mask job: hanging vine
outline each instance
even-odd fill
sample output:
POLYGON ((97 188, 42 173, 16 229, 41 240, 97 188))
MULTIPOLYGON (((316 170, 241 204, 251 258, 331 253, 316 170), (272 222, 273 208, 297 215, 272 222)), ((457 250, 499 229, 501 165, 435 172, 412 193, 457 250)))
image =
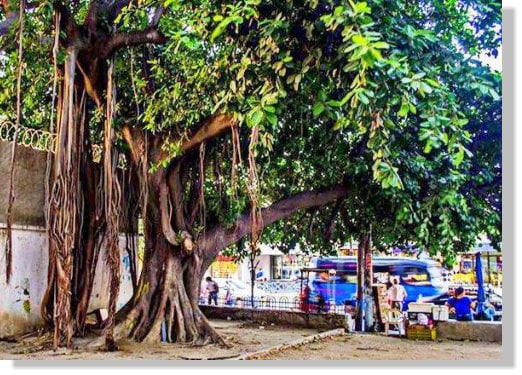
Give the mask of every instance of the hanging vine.
POLYGON ((119 211, 121 192, 120 186, 116 172, 118 157, 117 152, 113 152, 113 139, 114 135, 113 128, 114 107, 116 98, 113 80, 114 59, 111 59, 108 70, 108 74, 106 108, 106 114, 104 130, 104 184, 105 200, 104 200, 107 229, 106 232, 106 260, 110 273, 110 282, 108 314, 105 331, 106 337, 106 348, 110 351, 118 350, 114 340, 114 330, 117 296, 118 298, 120 279, 120 261, 118 236, 119 230, 119 211))
POLYGON ((231 127, 232 143, 232 150, 233 154, 232 154, 231 177, 231 182, 232 190, 234 194, 234 198, 237 199, 237 170, 239 166, 242 162, 241 153, 241 149, 239 131, 239 125, 234 123, 231 127))
POLYGON ((263 226, 261 213, 259 205, 259 182, 255 157, 255 148, 257 144, 259 136, 259 128, 255 125, 251 131, 251 135, 248 153, 249 175, 248 193, 249 195, 251 206, 251 250, 255 251, 257 248, 261 232, 263 226))
POLYGON ((78 51, 74 46, 67 49, 64 67, 63 88, 59 96, 56 151, 54 155, 49 207, 48 220, 50 267, 49 277, 56 276, 55 285, 55 298, 53 318, 54 322, 54 339, 53 343, 54 349, 65 343, 68 348, 72 348, 72 340, 73 328, 71 314, 71 280, 73 249, 78 229, 79 186, 79 164, 82 140, 78 125, 78 119, 76 115, 76 101, 74 77, 78 51))
POLYGON ((6 263, 6 283, 9 284, 12 272, 12 227, 13 219, 12 215, 13 205, 15 199, 14 192, 14 168, 16 160, 16 150, 18 134, 21 120, 21 85, 23 70, 23 48, 24 20, 23 16, 25 3, 24 0, 20 0, 19 25, 18 58, 17 85, 16 119, 16 121, 12 143, 9 181, 9 187, 8 204, 6 217, 7 225, 7 231, 5 251, 6 263))

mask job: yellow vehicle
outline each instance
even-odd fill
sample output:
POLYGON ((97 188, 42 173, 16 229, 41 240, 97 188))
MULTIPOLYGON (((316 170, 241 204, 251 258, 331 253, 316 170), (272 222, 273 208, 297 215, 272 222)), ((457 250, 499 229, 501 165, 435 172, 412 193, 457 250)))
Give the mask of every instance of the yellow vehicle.
MULTIPOLYGON (((491 252, 490 251, 481 253, 483 276, 484 283, 492 284, 492 285, 501 287, 502 283, 502 256, 497 251, 491 252)), ((465 253, 461 255, 461 259, 459 263, 459 271, 453 277, 453 282, 459 284, 474 284, 477 282, 476 277, 474 253, 465 253)))

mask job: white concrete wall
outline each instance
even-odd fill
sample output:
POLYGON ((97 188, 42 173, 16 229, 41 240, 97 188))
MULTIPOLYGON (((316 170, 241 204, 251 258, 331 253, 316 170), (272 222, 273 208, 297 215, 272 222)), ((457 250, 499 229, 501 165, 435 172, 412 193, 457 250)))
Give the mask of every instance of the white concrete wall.
POLYGON ((28 331, 41 325, 40 304, 46 286, 47 276, 48 254, 43 250, 47 248, 47 240, 45 231, 37 227, 14 227, 12 233, 13 246, 12 253, 12 271, 10 283, 6 285, 6 257, 5 253, 6 235, 5 225, 0 224, 0 337, 3 337, 28 331))
MULTIPOLYGON (((48 252, 47 238, 45 230, 41 227, 19 226, 13 226, 12 274, 10 284, 6 284, 5 269, 6 271, 5 252, 6 234, 5 225, 0 222, 0 337, 4 337, 31 331, 41 325, 40 306, 47 282, 48 252)), ((102 248, 98 261, 92 296, 89 307, 89 312, 98 308, 106 308, 108 303, 109 272, 106 271, 104 252, 102 248)), ((125 237, 120 235, 121 263, 121 279, 120 292, 117 304, 118 308, 124 305, 132 296, 132 284, 128 256, 125 250, 125 237)))

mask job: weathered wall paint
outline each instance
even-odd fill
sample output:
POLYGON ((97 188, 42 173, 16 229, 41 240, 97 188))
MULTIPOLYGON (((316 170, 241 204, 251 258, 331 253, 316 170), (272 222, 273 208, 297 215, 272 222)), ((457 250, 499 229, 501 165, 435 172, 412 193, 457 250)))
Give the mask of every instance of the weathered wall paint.
MULTIPOLYGON (((44 181, 47 162, 45 152, 30 149, 25 147, 19 146, 17 149, 17 154, 14 172, 14 186, 15 200, 13 206, 13 220, 17 225, 45 226, 44 210, 45 188, 44 181)), ((9 193, 9 182, 11 159, 11 144, 1 141, 0 142, 0 223, 6 223, 6 219, 7 205, 9 193)))
MULTIPOLYGON (((5 272, 6 268, 5 254, 6 234, 6 214, 9 190, 9 180, 11 153, 11 144, 0 140, 0 193, 0 338, 31 331, 42 325, 40 310, 41 301, 47 283, 48 249, 47 235, 44 228, 45 224, 44 210, 45 192, 44 184, 48 153, 18 146, 15 166, 14 185, 15 200, 13 207, 13 222, 12 277, 10 283, 6 284, 5 272)), ((105 265, 104 251, 101 251, 98 261, 89 311, 108 306, 109 273, 105 265)), ((121 279, 120 292, 117 306, 121 308, 132 296, 132 286, 128 256, 125 250, 125 236, 120 236, 121 264, 121 279)), ((125 195, 122 199, 122 209, 128 201, 125 195)), ((125 171, 120 171, 123 180, 125 171)), ((124 189, 124 194, 129 194, 128 189, 124 189)), ((122 226, 124 218, 122 215, 122 226)))
MULTIPOLYGON (((5 252, 0 250, 0 338, 32 331, 42 326, 42 320, 40 314, 40 308, 47 281, 48 252, 46 231, 42 228, 25 226, 15 226, 13 231, 12 276, 10 283, 6 285, 5 272, 5 252)), ((109 273, 105 264, 105 253, 102 248, 98 261, 91 300, 89 306, 89 311, 101 308, 107 308, 109 296, 109 273)), ((125 247, 125 237, 120 235, 121 273, 120 293, 117 303, 118 308, 123 306, 132 296, 132 284, 130 275, 129 260, 125 247)), ((6 239, 5 225, 0 223, 0 249, 3 249, 6 239)))
POLYGON ((6 284, 5 271, 5 250, 6 234, 5 225, 0 224, 0 280, 0 337, 8 336, 31 330, 41 325, 40 304, 46 285, 48 256, 46 251, 42 251, 47 248, 46 232, 36 227, 14 227, 12 233, 13 244, 12 255, 12 275, 9 285, 6 284), (29 304, 30 309, 23 308, 29 304))

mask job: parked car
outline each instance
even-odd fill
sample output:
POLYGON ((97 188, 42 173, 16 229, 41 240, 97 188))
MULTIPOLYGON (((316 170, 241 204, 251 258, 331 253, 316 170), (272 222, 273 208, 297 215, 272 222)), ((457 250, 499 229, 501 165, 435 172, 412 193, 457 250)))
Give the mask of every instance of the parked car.
MULTIPOLYGON (((240 280, 231 278, 212 278, 218 284, 219 288, 218 301, 228 306, 248 307, 251 306, 251 286, 248 284, 240 280)), ((254 307, 263 307, 269 299, 270 294, 254 286, 254 307)), ((201 302, 206 304, 205 281, 203 281, 201 291, 201 302)))

